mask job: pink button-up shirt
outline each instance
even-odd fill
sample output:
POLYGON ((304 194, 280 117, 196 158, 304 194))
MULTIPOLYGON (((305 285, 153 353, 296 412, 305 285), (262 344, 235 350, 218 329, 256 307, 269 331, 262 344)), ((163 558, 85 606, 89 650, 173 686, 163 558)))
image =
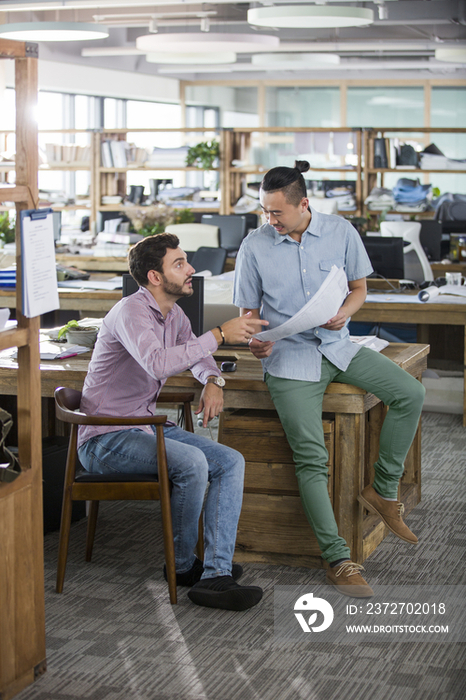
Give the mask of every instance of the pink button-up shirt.
MULTIPOLYGON (((84 385, 81 409, 84 413, 117 416, 154 415, 158 396, 167 378, 189 368, 196 379, 205 385, 208 376, 221 375, 212 356, 218 346, 214 336, 210 331, 197 338, 192 332, 190 322, 179 306, 175 304, 164 319, 157 303, 149 291, 142 287, 136 293, 124 298, 113 307, 103 321, 89 366, 84 385)), ((79 426, 78 447, 95 435, 130 428, 130 426, 79 426)), ((139 426, 151 434, 151 427, 139 426)))

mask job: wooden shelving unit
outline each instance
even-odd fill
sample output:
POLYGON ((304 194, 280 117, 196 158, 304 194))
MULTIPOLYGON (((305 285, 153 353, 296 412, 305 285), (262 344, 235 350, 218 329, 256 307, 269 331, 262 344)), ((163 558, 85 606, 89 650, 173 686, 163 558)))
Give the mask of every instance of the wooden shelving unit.
MULTIPOLYGON (((352 211, 342 211, 341 214, 358 215, 361 209, 362 197, 362 130, 349 127, 334 128, 260 127, 249 128, 233 128, 225 131, 223 168, 225 187, 222 198, 222 213, 227 214, 233 213, 234 205, 243 193, 243 184, 247 175, 265 175, 269 167, 257 165, 233 166, 232 160, 250 161, 253 134, 263 139, 264 143, 268 140, 275 142, 280 138, 278 134, 323 134, 346 133, 356 135, 356 147, 353 154, 357 163, 353 166, 337 167, 333 165, 318 167, 313 167, 311 162, 311 169, 303 175, 307 179, 320 179, 316 177, 313 178, 313 174, 328 173, 342 176, 350 174, 354 176, 357 209, 352 211)), ((278 161, 275 165, 282 165, 278 161)))
MULTIPOLYGON (((0 348, 18 347, 17 413, 18 417, 18 451, 21 473, 12 483, 0 484, 0 589, 3 593, 0 607, 0 699, 9 700, 46 671, 43 556, 41 402, 39 365, 39 317, 28 319, 21 314, 22 305, 20 272, 21 268, 21 251, 18 223, 16 232, 18 283, 16 288, 18 329, 0 332, 0 348)), ((10 187, 0 184, 0 201, 12 201, 16 202, 17 222, 21 210, 34 207, 38 197, 37 175, 38 167, 37 126, 33 118, 33 108, 37 102, 37 44, 4 40, 0 40, 0 58, 15 60, 16 110, 16 186, 10 187)))
MULTIPOLYGON (((373 157, 374 151, 373 142, 376 137, 385 138, 385 134, 423 134, 425 138, 435 133, 466 134, 466 128, 446 128, 420 127, 418 128, 381 128, 365 130, 363 139, 365 158, 363 170, 362 196, 363 211, 365 215, 376 216, 382 212, 378 210, 370 210, 365 206, 364 202, 380 176, 380 186, 384 187, 384 175, 395 172, 399 178, 432 174, 461 174, 466 175, 466 169, 444 169, 404 168, 377 168, 373 167, 373 157)), ((413 212, 415 216, 421 218, 425 217, 432 218, 434 212, 413 212)), ((388 213, 398 213, 410 216, 410 212, 397 211, 388 213)))

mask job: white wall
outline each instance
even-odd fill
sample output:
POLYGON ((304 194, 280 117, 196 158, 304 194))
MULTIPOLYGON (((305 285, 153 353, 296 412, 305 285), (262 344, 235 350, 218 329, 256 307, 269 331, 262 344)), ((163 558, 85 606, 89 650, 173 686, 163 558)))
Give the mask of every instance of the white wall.
MULTIPOLYGON (((77 64, 47 61, 39 59, 38 71, 39 75, 39 89, 49 91, 70 92, 81 94, 140 100, 149 100, 179 103, 179 81, 176 79, 118 70, 85 66, 77 64)), ((14 61, 1 61, 0 66, 5 65, 4 72, 4 81, 7 87, 14 87, 14 61)), ((1 99, 2 76, 0 72, 0 97, 1 99)))

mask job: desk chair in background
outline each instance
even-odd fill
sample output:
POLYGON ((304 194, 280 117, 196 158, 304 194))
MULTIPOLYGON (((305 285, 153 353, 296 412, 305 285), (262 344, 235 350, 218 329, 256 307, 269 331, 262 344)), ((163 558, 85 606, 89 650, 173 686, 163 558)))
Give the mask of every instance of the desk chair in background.
MULTIPOLYGON (((172 604, 177 603, 175 560, 170 499, 170 491, 163 428, 168 416, 121 417, 96 415, 89 416, 79 412, 81 392, 68 388, 57 388, 55 392, 56 414, 58 419, 71 425, 65 475, 59 543, 56 590, 59 594, 63 590, 68 550, 71 520, 72 501, 90 501, 87 529, 86 550, 86 562, 91 560, 100 500, 161 500, 162 525, 168 584, 170 600, 172 604), (79 425, 156 425, 158 478, 145 474, 102 475, 89 473, 81 467, 77 454, 77 437, 79 425)), ((194 432, 191 409, 191 401, 195 398, 193 393, 176 393, 159 396, 157 403, 176 404, 183 407, 185 429, 194 432)), ((198 557, 203 560, 203 547, 202 524, 200 521, 200 535, 198 545, 198 557)))
POLYGON ((220 247, 225 248, 229 254, 234 253, 238 251, 242 241, 247 234, 247 220, 246 216, 240 215, 228 215, 204 214, 201 218, 201 223, 207 225, 214 225, 218 227, 219 231, 219 243, 220 247))
POLYGON ((413 280, 419 283, 426 281, 432 281, 434 276, 425 252, 421 244, 420 239, 421 223, 413 221, 385 221, 380 223, 381 237, 402 237, 405 243, 404 252, 404 272, 405 278, 413 280))
POLYGON ((207 270, 209 270, 212 275, 219 275, 223 273, 228 252, 224 247, 215 248, 202 246, 195 251, 190 261, 190 263, 194 268, 197 273, 207 270))
POLYGON ((166 226, 165 232, 175 234, 180 240, 180 247, 185 251, 196 251, 200 246, 215 247, 219 247, 219 230, 217 226, 200 223, 185 223, 183 224, 174 224, 166 226))

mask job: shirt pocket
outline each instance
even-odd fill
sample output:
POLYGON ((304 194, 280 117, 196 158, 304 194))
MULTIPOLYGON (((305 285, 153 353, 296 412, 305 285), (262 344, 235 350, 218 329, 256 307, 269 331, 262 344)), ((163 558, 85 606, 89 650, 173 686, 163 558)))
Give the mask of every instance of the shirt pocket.
POLYGON ((338 258, 334 258, 326 260, 320 260, 319 266, 321 271, 330 271, 333 265, 339 268, 345 268, 345 260, 342 256, 338 258))

